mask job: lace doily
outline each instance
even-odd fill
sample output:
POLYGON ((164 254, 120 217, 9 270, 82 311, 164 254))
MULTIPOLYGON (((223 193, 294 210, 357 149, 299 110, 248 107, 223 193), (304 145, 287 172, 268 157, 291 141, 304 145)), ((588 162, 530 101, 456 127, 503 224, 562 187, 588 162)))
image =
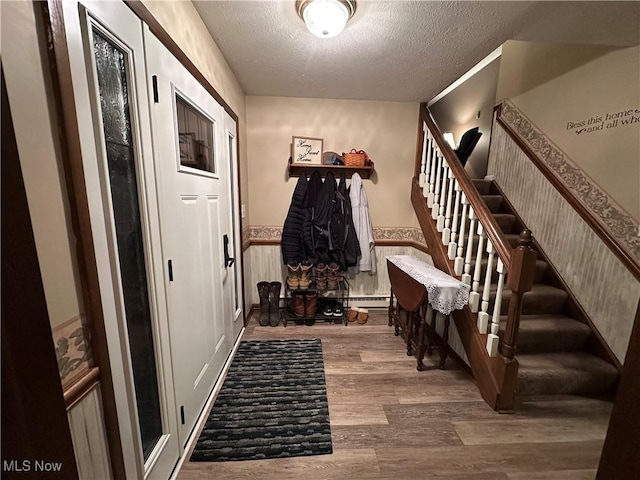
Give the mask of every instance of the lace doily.
POLYGON ((460 281, 424 261, 410 255, 392 255, 385 258, 392 263, 412 278, 425 286, 428 294, 428 303, 436 310, 446 315, 450 314, 451 311, 461 309, 468 304, 470 287, 460 281))

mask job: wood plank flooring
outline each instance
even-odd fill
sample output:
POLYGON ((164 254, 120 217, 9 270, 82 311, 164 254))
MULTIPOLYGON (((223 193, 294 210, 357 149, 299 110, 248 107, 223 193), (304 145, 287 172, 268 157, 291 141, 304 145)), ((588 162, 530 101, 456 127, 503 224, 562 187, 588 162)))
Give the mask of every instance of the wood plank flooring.
POLYGON ((447 359, 447 371, 437 369, 437 356, 425 358, 425 371, 417 372, 414 357, 407 357, 404 343, 387 324, 386 310, 371 310, 368 324, 298 326, 291 323, 286 327, 260 327, 253 318, 242 339, 322 338, 334 454, 329 455, 253 461, 212 463, 186 462, 177 477, 182 480, 205 479, 315 480, 328 479, 550 480, 594 480, 612 406, 611 402, 571 396, 520 397, 514 414, 498 414, 488 407, 465 372, 451 359, 447 359))

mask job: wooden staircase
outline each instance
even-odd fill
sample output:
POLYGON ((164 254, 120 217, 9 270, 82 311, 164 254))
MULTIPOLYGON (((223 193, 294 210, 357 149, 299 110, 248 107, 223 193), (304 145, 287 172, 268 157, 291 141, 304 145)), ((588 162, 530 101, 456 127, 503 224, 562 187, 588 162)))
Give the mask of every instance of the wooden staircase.
MULTIPOLYGON (((558 275, 547 261, 546 257, 534 242, 532 248, 537 254, 532 289, 524 294, 516 345, 517 349, 516 357, 519 364, 516 392, 522 394, 574 394, 595 396, 609 393, 617 381, 618 371, 611 359, 607 354, 603 360, 593 348, 598 343, 585 315, 581 314, 579 306, 567 291, 558 275)), ((473 179, 473 183, 510 244, 516 247, 519 232, 527 228, 493 181, 473 179)), ((507 323, 507 306, 511 294, 510 290, 504 290, 499 335, 503 337, 507 323)), ((492 279, 490 305, 494 305, 496 292, 496 280, 492 279)))
POLYGON ((490 180, 471 180, 442 136, 426 107, 422 104, 415 177, 412 183, 412 202, 435 266, 471 285, 470 305, 452 315, 478 387, 483 397, 492 408, 502 411, 513 410, 515 394, 570 394, 599 396, 611 393, 617 382, 619 365, 548 259, 498 186, 490 180))

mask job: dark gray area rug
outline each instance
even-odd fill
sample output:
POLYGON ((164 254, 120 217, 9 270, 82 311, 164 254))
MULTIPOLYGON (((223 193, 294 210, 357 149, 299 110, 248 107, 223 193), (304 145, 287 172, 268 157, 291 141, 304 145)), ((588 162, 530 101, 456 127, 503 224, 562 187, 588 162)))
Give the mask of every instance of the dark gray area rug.
POLYGON ((191 461, 213 462, 263 459, 328 454, 332 453, 331 436, 322 351, 322 345, 319 339, 306 340, 273 340, 241 342, 228 373, 191 456, 191 461))

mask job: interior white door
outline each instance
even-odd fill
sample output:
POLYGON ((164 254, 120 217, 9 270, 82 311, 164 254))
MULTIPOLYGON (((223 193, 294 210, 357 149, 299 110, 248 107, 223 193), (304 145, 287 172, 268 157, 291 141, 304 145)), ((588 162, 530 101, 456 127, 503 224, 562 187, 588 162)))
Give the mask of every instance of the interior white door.
POLYGON ((230 238, 231 229, 228 186, 229 177, 224 155, 223 109, 202 86, 154 36, 145 29, 145 38, 147 65, 154 93, 151 99, 152 132, 160 187, 158 197, 160 208, 163 251, 167 269, 165 278, 169 309, 169 320, 176 403, 180 420, 180 443, 185 444, 231 350, 231 318, 225 314, 225 286, 231 261, 225 257, 225 237, 230 238))

